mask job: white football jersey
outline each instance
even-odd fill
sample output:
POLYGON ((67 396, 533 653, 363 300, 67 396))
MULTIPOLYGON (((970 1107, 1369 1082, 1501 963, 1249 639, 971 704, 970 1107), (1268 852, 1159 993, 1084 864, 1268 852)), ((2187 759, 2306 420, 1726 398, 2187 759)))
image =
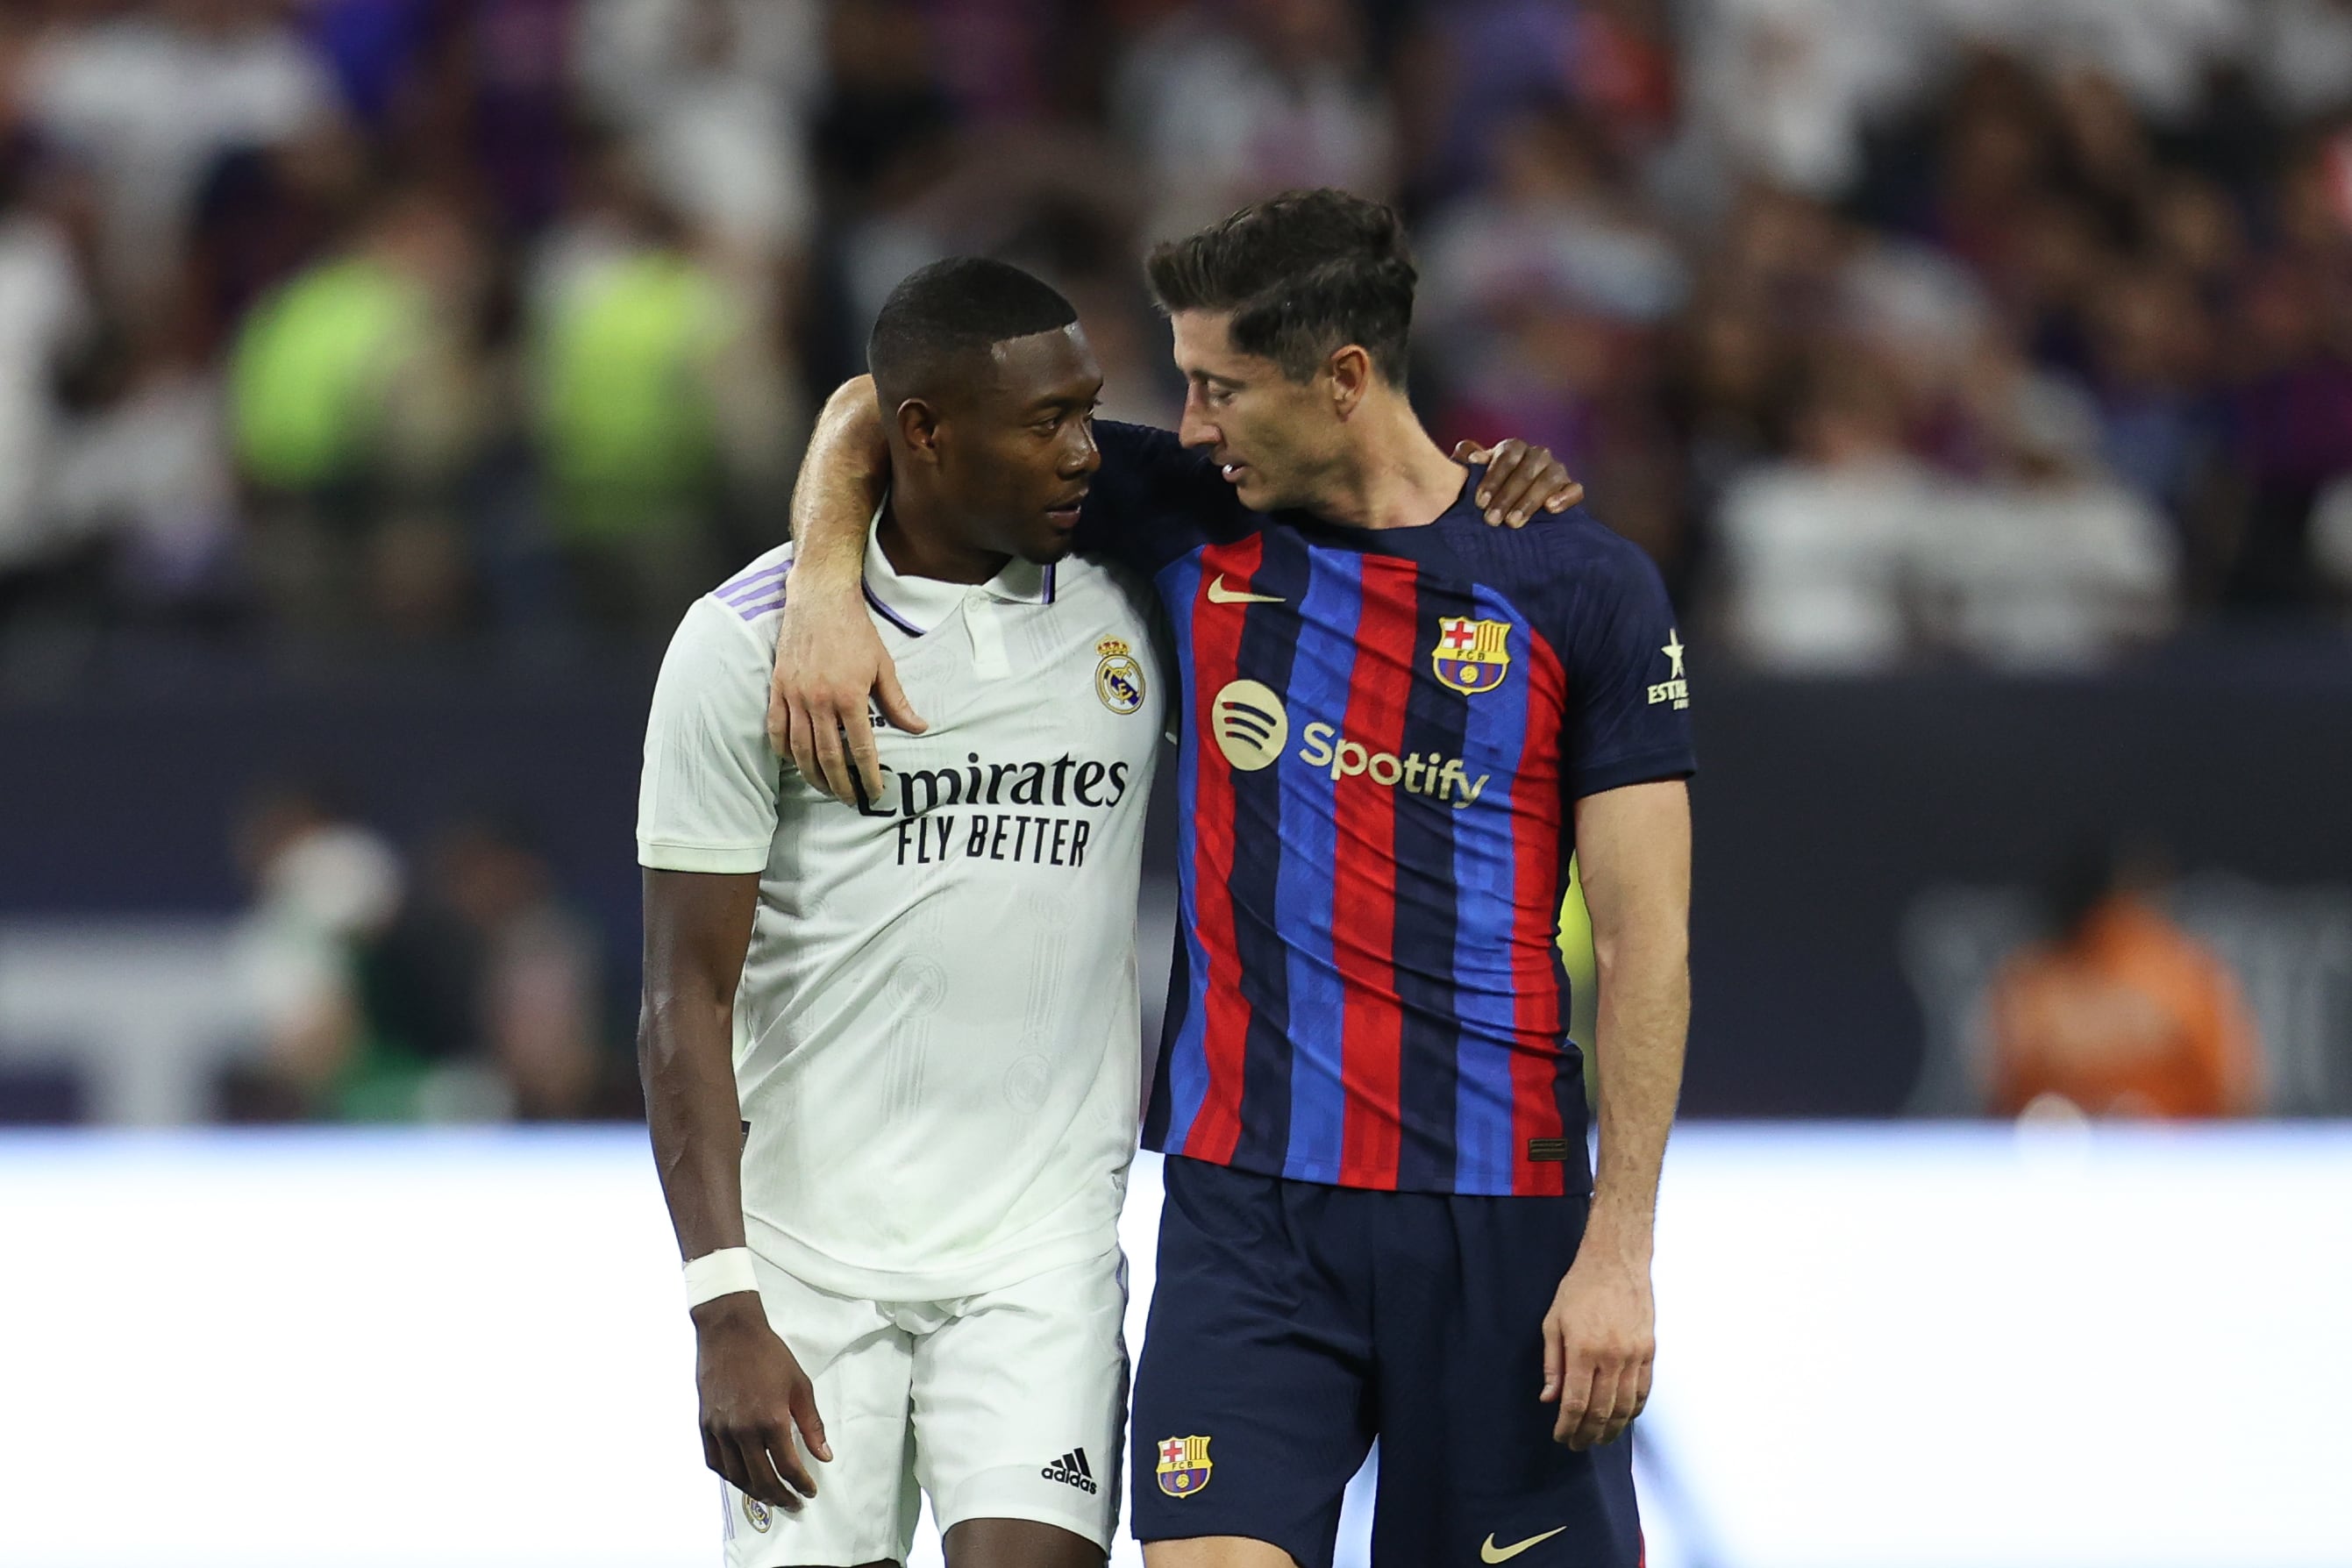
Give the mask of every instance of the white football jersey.
POLYGON ((1134 932, 1142 836, 1167 696, 1148 591, 1108 567, 1073 558, 1044 569, 1018 560, 981 586, 898 575, 869 531, 865 594, 909 700, 931 728, 915 736, 872 721, 887 782, 882 799, 854 806, 824 797, 769 750, 763 717, 790 545, 772 551, 689 609, 667 655, 651 706, 637 826, 640 864, 675 871, 761 874, 757 919, 734 1008, 734 1063, 743 1121, 742 1189, 751 1247, 823 1290, 881 1300, 932 1300, 993 1289, 1110 1248, 1136 1138, 1141 1049, 1134 932))

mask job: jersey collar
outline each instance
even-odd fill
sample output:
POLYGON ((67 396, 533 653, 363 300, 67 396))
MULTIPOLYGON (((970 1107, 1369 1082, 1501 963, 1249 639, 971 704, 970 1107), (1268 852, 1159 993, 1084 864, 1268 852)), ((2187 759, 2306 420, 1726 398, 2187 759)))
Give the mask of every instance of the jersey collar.
MULTIPOLYGON (((908 636, 921 637, 950 617, 973 586, 901 574, 892 566, 878 540, 878 525, 887 502, 887 494, 869 520, 864 567, 864 595, 871 609, 908 636)), ((1055 566, 1039 565, 1015 556, 993 578, 977 587, 992 598, 1008 603, 1046 605, 1055 602, 1055 566)))

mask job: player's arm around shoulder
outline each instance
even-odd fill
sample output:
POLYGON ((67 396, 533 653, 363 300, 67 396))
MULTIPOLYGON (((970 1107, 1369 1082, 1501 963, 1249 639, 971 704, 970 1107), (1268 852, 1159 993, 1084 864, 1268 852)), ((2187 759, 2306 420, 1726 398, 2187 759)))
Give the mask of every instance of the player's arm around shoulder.
POLYGON ((740 1192, 740 1112, 732 1061, 733 1012, 776 820, 778 769, 763 741, 765 634, 754 637, 740 605, 712 595, 690 608, 665 659, 649 718, 636 831, 643 878, 645 949, 638 1049, 656 1167, 688 1276, 706 1462, 744 1493, 793 1510, 816 1488, 801 1451, 829 1459, 810 1382, 768 1321, 749 1269, 740 1192))
POLYGON ((862 574, 867 528, 887 489, 888 449, 874 382, 864 374, 842 384, 829 399, 814 431, 793 495, 792 521, 796 548, 772 664, 765 727, 774 752, 790 757, 809 784, 839 800, 855 799, 854 777, 872 800, 882 794, 883 781, 866 708, 870 692, 892 725, 917 734, 928 728, 899 689, 894 664, 864 607, 862 574))

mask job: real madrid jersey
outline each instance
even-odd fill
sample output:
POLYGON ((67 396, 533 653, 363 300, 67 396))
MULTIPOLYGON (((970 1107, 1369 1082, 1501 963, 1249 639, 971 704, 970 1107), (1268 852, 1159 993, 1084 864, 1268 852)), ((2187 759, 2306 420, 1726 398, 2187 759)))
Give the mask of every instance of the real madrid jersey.
POLYGON ((1537 517, 1521 531, 1488 528, 1467 496, 1428 526, 1371 531, 1244 510, 1213 468, 1163 432, 1101 423, 1103 463, 1083 512, 1081 547, 1122 559, 1150 577, 1174 629, 1172 659, 1183 681, 1177 782, 1181 935, 1145 1135, 1148 1146, 1255 1172, 1357 1187, 1472 1194, 1554 1194, 1589 1188, 1580 1055, 1565 1033, 1567 979, 1555 947, 1578 797, 1693 771, 1685 648, 1657 574, 1642 552, 1580 510, 1537 517))
POLYGON ((756 922, 734 1011, 734 1061, 743 1120, 742 1192, 751 1247, 821 1289, 877 1300, 936 1299, 995 1288, 1112 1247, 1138 1121, 1140 1046, 1134 939, 1141 840, 1167 687, 1153 658, 1149 595, 1112 568, 1075 559, 1045 569, 1017 561, 981 586, 899 576, 869 534, 865 595, 908 697, 931 727, 919 737, 875 722, 887 787, 879 799, 851 805, 825 798, 770 752, 763 721, 790 546, 772 552, 689 609, 669 649, 654 697, 640 796, 638 858, 649 868, 761 875, 756 922))

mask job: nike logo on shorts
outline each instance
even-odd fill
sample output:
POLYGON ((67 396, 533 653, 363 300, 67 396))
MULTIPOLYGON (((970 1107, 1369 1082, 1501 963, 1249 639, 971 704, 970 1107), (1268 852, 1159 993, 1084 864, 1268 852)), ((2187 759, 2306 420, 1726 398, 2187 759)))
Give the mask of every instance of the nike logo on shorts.
POLYGON ((1564 1531, 1567 1527, 1562 1526, 1528 1538, 1507 1546, 1498 1547, 1491 1532, 1481 1545, 1480 1556, 1482 1563, 1495 1564, 1506 1562, 1534 1546, 1564 1531))

